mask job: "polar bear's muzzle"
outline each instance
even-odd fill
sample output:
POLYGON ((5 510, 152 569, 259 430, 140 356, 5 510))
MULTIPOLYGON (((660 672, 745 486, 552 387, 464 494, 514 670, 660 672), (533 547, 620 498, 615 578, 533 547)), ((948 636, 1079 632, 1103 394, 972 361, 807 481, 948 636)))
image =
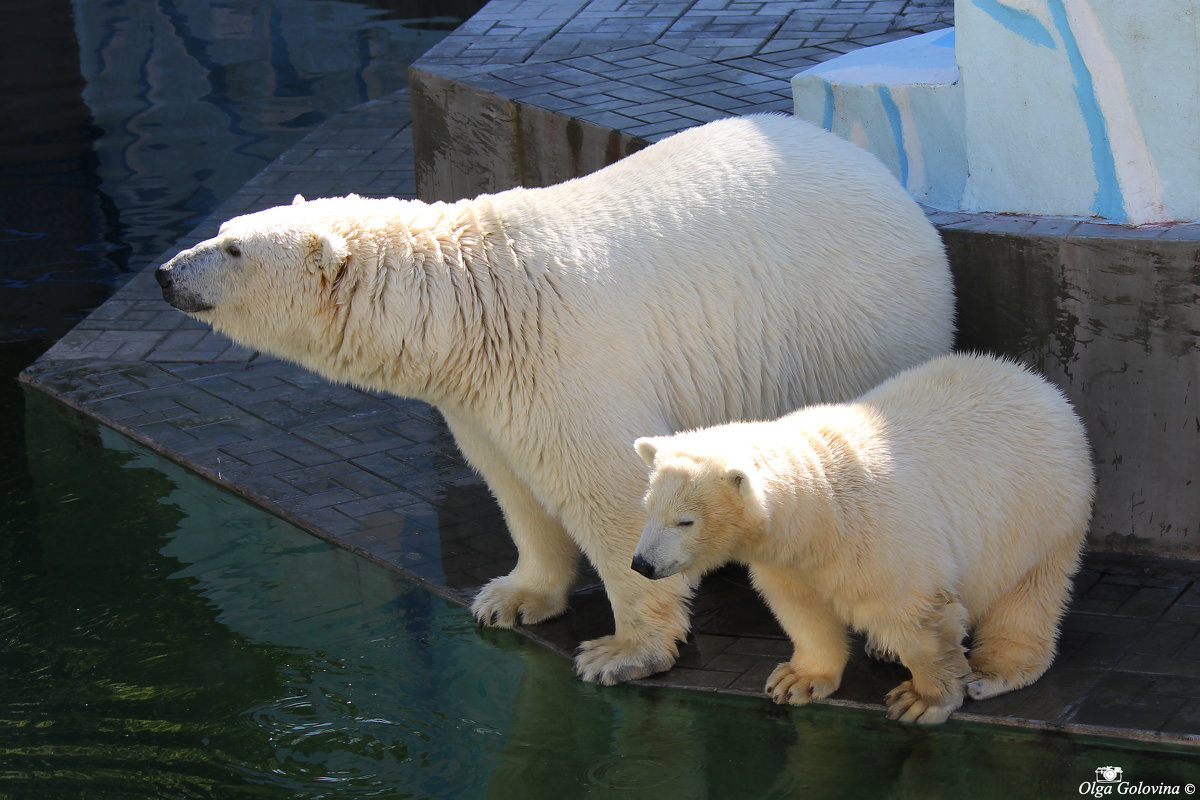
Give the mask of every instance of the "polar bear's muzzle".
POLYGON ((645 527, 637 545, 631 565, 632 569, 645 577, 656 580, 676 574, 686 568, 688 560, 681 536, 672 535, 652 522, 645 527))
POLYGON ((185 251, 156 269, 155 277, 162 290, 163 299, 172 306, 187 313, 196 313, 210 310, 214 307, 201 293, 189 285, 189 273, 192 266, 191 251, 185 251))

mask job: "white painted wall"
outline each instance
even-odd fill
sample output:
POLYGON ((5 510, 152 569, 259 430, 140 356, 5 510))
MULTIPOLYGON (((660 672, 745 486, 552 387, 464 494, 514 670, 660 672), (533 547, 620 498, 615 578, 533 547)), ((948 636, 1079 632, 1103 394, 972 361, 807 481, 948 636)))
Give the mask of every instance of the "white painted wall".
POLYGON ((1200 219, 1200 0, 956 0, 953 63, 948 58, 945 30, 858 51, 818 66, 792 79, 796 114, 833 130, 879 155, 917 198, 939 208, 1102 218, 1127 224, 1200 219))
POLYGON ((793 79, 795 114, 817 123, 868 150, 882 159, 914 196, 941 208, 956 208, 962 196, 967 175, 964 142, 962 96, 958 86, 959 69, 955 59, 955 29, 947 29, 855 51, 825 63, 793 79))

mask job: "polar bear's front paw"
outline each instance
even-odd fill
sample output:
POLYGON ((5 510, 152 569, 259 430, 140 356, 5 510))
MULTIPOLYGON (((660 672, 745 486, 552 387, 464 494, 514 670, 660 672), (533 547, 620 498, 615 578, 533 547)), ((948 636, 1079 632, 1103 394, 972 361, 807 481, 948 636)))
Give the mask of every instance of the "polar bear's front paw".
POLYGON ((654 648, 653 643, 643 642, 633 643, 616 636, 608 636, 582 643, 575 659, 575 671, 582 680, 608 685, 634 680, 668 670, 672 667, 678 655, 677 646, 654 648))
POLYGON ((558 616, 567 610, 567 594, 551 594, 520 586, 507 575, 491 581, 481 589, 472 604, 471 609, 476 621, 481 625, 511 628, 518 624, 534 624, 558 616))
POLYGON ((943 723, 956 710, 962 705, 962 693, 951 694, 939 702, 916 693, 912 681, 906 681, 884 696, 887 707, 887 718, 904 722, 912 722, 929 725, 943 723))
POLYGON ((777 666, 767 681, 765 690, 775 703, 786 703, 799 706, 804 705, 814 700, 826 698, 836 691, 841 681, 833 675, 815 675, 799 673, 789 661, 777 666))

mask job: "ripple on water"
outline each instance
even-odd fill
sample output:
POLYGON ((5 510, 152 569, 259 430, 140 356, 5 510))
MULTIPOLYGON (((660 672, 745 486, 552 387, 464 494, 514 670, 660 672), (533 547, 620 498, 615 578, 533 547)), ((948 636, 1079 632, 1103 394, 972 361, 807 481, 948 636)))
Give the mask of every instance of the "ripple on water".
MULTIPOLYGON (((606 789, 619 790, 640 790, 647 791, 674 781, 674 772, 678 767, 656 758, 614 754, 593 765, 588 771, 588 776, 595 784, 606 789)), ((697 769, 703 765, 696 764, 697 769)))

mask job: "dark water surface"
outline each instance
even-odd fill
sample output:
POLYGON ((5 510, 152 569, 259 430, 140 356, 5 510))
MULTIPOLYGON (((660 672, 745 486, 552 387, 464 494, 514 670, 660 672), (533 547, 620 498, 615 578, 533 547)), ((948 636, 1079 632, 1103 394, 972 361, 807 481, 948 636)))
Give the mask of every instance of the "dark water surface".
POLYGON ((564 660, 510 633, 479 631, 466 611, 273 518, 39 394, 21 392, 13 377, 131 273, 150 263, 277 154, 334 112, 404 86, 404 67, 475 3, 335 2, 331 0, 9 0, 0 8, 0 461, 0 798, 494 798, 1075 797, 1100 766, 1122 766, 1126 780, 1181 786, 1196 778, 1195 750, 958 724, 927 732, 886 723, 881 714, 827 708, 777 709, 762 699, 579 684, 564 660))
POLYGON ((407 65, 482 4, 483 0, 224 0, 6 0, 0 4, 0 274, 1 341, 57 338, 108 296, 126 276, 155 259, 290 145, 338 111, 407 86, 407 65))

